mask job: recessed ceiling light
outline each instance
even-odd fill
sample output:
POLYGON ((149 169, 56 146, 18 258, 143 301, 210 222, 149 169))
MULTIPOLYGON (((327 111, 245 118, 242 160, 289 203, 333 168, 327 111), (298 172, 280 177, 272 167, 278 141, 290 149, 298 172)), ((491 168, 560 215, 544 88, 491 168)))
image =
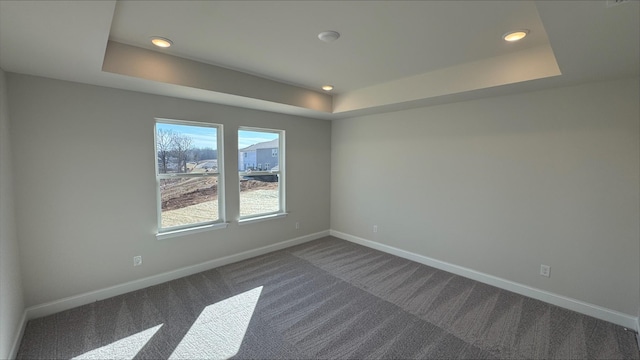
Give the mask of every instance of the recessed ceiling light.
POLYGON ((515 31, 509 32, 503 35, 503 38, 505 41, 512 42, 520 40, 527 36, 529 32, 529 30, 519 30, 515 31))
POLYGON ((334 89, 335 88, 331 85, 326 85, 322 86, 322 89, 326 91, 330 91, 334 89))
POLYGON ((154 36, 150 38, 152 39, 151 40, 152 44, 158 47, 165 48, 166 48, 170 47, 173 43, 170 39, 162 37, 154 36))
POLYGON ((325 42, 332 42, 336 40, 340 37, 340 33, 336 31, 324 31, 320 33, 319 32, 318 37, 319 39, 325 42))

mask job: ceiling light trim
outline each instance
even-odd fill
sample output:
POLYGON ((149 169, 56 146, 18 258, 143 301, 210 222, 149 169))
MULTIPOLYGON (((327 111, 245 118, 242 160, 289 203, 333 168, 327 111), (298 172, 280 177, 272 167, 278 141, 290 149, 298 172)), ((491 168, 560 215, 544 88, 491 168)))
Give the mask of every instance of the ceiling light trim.
POLYGON ((515 42, 524 39, 530 32, 530 30, 526 29, 521 29, 519 30, 509 31, 502 36, 503 39, 508 42, 515 42))
POLYGON ((151 36, 150 39, 151 43, 157 47, 164 48, 168 48, 172 46, 173 45, 173 41, 167 38, 158 36, 151 36))

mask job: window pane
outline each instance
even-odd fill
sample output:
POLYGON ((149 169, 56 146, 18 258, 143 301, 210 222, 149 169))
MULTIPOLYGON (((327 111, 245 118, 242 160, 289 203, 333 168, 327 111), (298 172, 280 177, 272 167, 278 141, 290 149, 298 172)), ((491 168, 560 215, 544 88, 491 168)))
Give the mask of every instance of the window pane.
POLYGON ((217 163, 217 128, 206 126, 192 126, 179 124, 158 122, 156 126, 156 150, 158 165, 158 173, 218 172, 217 163))
POLYGON ((260 214, 277 212, 280 210, 279 199, 279 185, 277 175, 270 175, 258 178, 246 177, 240 180, 240 216, 243 217, 256 215, 260 214))
POLYGON ((174 120, 167 120, 157 119, 155 136, 159 203, 159 231, 183 228, 223 221, 224 214, 219 205, 224 204, 222 183, 217 182, 223 180, 222 158, 218 158, 220 150, 218 141, 222 131, 220 125, 174 120))
POLYGON ((271 132, 251 131, 245 130, 238 130, 239 157, 239 165, 238 170, 242 172, 247 170, 256 171, 277 171, 278 157, 272 155, 278 153, 280 136, 279 133, 271 132), (262 165, 269 161, 269 168, 262 165))
POLYGON ((279 171, 282 159, 279 155, 283 132, 277 130, 264 131, 245 128, 238 131, 238 167, 240 183, 240 217, 248 217, 283 211, 281 203, 282 179, 283 174, 279 171))
POLYGON ((164 228, 179 226, 190 225, 199 223, 215 221, 219 219, 218 212, 217 176, 208 176, 204 177, 189 177, 166 179, 160 179, 161 207, 161 227, 164 228))

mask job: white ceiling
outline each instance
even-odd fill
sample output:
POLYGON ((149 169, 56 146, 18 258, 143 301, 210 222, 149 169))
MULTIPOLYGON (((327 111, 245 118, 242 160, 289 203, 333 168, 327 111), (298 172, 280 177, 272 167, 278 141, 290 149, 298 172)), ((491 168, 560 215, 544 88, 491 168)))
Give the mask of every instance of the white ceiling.
POLYGON ((437 2, 433 1, 387 2, 284 1, 186 2, 162 1, 149 6, 147 1, 128 1, 117 3, 110 34, 112 40, 137 46, 151 48, 149 36, 160 35, 174 40, 175 44, 167 53, 251 73, 302 86, 318 89, 325 84, 334 84, 336 92, 346 92, 372 85, 503 54, 547 43, 546 35, 533 3, 516 1, 480 2, 437 2), (526 42, 509 44, 501 39, 502 33, 515 28, 526 28, 533 31, 526 42), (325 44, 316 37, 322 30, 336 30, 342 34, 340 40, 325 44))
POLYGON ((446 102, 640 74, 640 2, 632 1, 608 8, 606 0, 567 1, 138 1, 10 1, 0 1, 0 67, 7 71, 252 108, 329 119, 406 107, 446 102), (500 38, 507 30, 530 29, 530 36, 518 43, 506 43, 500 38), (153 34, 174 40, 174 46, 165 50, 154 49, 148 41, 153 34), (325 29, 341 32, 341 38, 331 44, 318 41, 317 34, 325 29), (326 83, 336 87, 331 97, 318 89, 326 83), (175 76, 158 73, 158 65, 175 76), (274 89, 285 96, 273 97, 274 89))

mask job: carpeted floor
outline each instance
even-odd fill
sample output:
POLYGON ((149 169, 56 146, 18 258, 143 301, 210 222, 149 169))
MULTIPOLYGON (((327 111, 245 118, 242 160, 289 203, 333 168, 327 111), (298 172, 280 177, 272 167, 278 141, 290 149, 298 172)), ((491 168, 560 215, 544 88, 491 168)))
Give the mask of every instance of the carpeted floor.
POLYGON ((19 350, 18 359, 125 358, 134 359, 255 358, 264 359, 287 358, 350 358, 365 359, 382 358, 511 359, 515 358, 562 359, 639 359, 639 354, 634 334, 618 326, 397 257, 331 237, 327 237, 301 245, 112 298, 42 318, 29 321, 19 350))

